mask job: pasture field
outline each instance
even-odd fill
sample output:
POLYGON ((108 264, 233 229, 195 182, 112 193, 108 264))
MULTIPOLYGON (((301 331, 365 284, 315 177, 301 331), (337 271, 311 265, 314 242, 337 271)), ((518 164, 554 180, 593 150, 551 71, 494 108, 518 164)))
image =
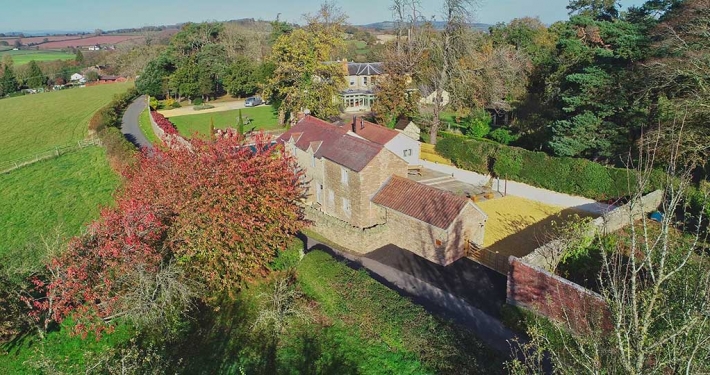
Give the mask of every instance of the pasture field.
MULTIPOLYGON (((239 110, 232 110, 228 111, 172 117, 169 119, 177 128, 180 134, 187 137, 191 137, 196 132, 205 136, 209 134, 211 120, 214 119, 214 125, 215 129, 223 129, 229 127, 236 128, 239 110)), ((278 117, 271 106, 260 106, 258 107, 242 109, 242 117, 250 119, 251 123, 245 126, 245 130, 277 130, 282 128, 278 123, 278 117)))
POLYGON ((109 103, 115 94, 124 92, 134 84, 127 82, 64 90, 4 99, 0 100, 0 135, 0 151, 0 162, 8 161, 30 157, 35 154, 50 150, 55 147, 65 145, 86 138, 88 131, 88 121, 97 110, 109 103))
POLYGON ((2 60, 3 56, 8 55, 12 56, 15 65, 18 66, 26 64, 33 60, 39 62, 43 61, 66 60, 73 60, 76 55, 59 51, 52 51, 20 50, 18 51, 8 50, 0 52, 0 60, 2 60))
POLYGON ((119 183, 119 178, 110 168, 103 148, 93 146, 55 158, 43 161, 0 175, 0 224, 0 255, 14 249, 24 249, 23 253, 29 258, 33 257, 31 245, 42 237, 55 233, 56 228, 65 238, 78 234, 82 226, 97 217, 101 206, 112 203, 112 195, 119 183))

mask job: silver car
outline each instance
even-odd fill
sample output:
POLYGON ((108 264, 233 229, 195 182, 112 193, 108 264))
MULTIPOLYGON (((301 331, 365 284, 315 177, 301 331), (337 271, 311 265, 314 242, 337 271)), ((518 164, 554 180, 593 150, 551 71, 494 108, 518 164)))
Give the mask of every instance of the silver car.
POLYGON ((263 104, 263 100, 259 97, 257 96, 253 96, 255 97, 250 97, 245 100, 245 107, 254 107, 263 104))

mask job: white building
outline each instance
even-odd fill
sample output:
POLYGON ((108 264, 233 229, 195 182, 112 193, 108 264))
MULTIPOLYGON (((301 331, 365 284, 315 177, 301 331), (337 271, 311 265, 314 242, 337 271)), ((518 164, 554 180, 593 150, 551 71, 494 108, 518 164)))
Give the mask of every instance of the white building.
POLYGON ((354 117, 349 130, 352 134, 383 146, 388 150, 408 162, 409 165, 420 165, 420 150, 421 146, 419 142, 413 139, 404 133, 376 124, 366 121, 361 118, 354 117))
POLYGON ((78 73, 75 73, 71 75, 70 80, 72 82, 85 83, 86 81, 85 77, 82 75, 78 73))

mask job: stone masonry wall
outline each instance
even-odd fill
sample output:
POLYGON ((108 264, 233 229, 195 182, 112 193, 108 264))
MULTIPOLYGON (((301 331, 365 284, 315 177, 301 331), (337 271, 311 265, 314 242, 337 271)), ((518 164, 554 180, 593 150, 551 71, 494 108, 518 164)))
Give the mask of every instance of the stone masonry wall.
POLYGON ((386 181, 392 176, 407 177, 407 162, 384 148, 359 174, 359 180, 358 201, 360 207, 362 208, 360 220, 361 227, 369 227, 381 223, 384 216, 384 209, 370 202, 373 196, 378 192, 386 181))
POLYGON ((306 215, 306 219, 312 221, 313 225, 308 229, 310 229, 344 248, 360 254, 364 254, 389 244, 388 240, 390 231, 388 225, 385 224, 366 229, 356 228, 346 222, 316 210, 310 207, 306 207, 305 211, 306 215))
POLYGON ((507 286, 507 304, 528 309, 553 320, 564 324, 569 329, 576 332, 588 332, 592 329, 599 328, 606 330, 611 329, 611 321, 609 311, 606 303, 600 295, 542 269, 528 264, 511 255, 507 286))

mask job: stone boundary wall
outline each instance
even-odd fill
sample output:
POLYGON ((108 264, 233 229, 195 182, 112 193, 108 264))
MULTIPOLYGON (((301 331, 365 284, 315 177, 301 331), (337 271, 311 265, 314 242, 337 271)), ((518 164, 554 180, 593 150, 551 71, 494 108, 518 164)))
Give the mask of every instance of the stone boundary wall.
POLYGON ((612 329, 611 318, 607 303, 602 296, 581 286, 538 267, 526 263, 512 255, 509 259, 510 267, 507 284, 507 304, 527 309, 563 324, 569 330, 582 333, 599 328, 606 330, 612 329))
MULTIPOLYGON (((663 196, 663 191, 657 190, 617 208, 592 221, 592 226, 589 231, 588 235, 592 236, 598 233, 607 234, 621 229, 628 225, 633 221, 639 220, 649 213, 654 211, 659 207, 662 202, 663 196)), ((558 263, 567 244, 567 240, 554 240, 539 247, 529 254, 521 258, 525 263, 546 269, 552 269, 558 263)))
POLYGON ((360 254, 365 254, 373 250, 384 246, 390 243, 388 235, 390 231, 387 224, 383 224, 367 229, 362 229, 354 227, 346 222, 325 214, 311 207, 307 206, 304 211, 306 219, 313 223, 309 229, 319 234, 338 245, 360 254))
MULTIPOLYGON (((164 132, 157 124, 153 118, 152 113, 149 112, 149 115, 151 126, 154 132, 162 142, 168 146, 176 142, 182 145, 191 149, 191 144, 186 139, 179 135, 169 135, 164 132)), ((151 111, 149 106, 147 110, 151 111)), ((149 101, 149 97, 147 100, 149 101)))

